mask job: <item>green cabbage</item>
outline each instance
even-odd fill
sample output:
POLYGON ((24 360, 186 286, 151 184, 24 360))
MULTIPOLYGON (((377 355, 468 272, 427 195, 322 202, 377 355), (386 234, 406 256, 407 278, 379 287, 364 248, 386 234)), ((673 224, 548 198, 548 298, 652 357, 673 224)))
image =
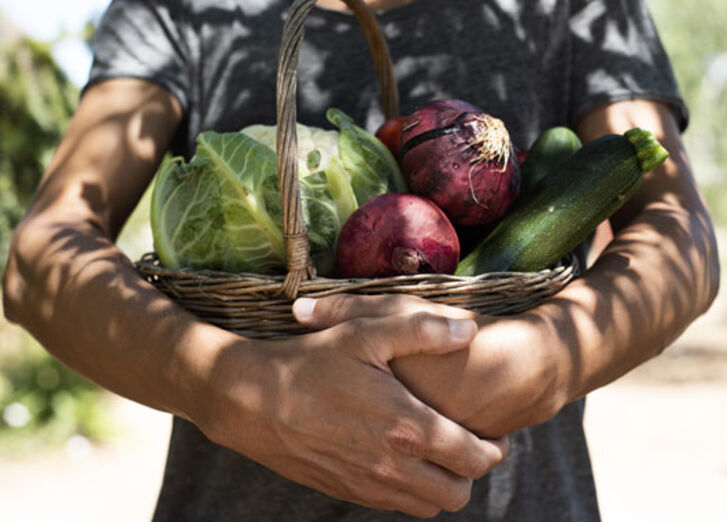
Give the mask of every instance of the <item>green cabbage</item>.
MULTIPOLYGON (((213 269, 231 272, 282 273, 285 269, 285 249, 282 227, 282 212, 278 182, 274 126, 254 125, 233 133, 201 132, 198 137, 195 156, 187 163, 180 157, 166 162, 156 176, 152 195, 151 222, 155 248, 162 264, 170 268, 213 269)), ((339 127, 340 131, 324 130, 297 124, 299 175, 303 214, 311 247, 311 256, 318 272, 329 276, 334 270, 336 243, 339 231, 350 214, 371 197, 390 191, 404 191, 406 187, 396 162, 386 147, 370 134, 356 125, 341 111, 330 109, 328 115, 330 121, 339 127)))

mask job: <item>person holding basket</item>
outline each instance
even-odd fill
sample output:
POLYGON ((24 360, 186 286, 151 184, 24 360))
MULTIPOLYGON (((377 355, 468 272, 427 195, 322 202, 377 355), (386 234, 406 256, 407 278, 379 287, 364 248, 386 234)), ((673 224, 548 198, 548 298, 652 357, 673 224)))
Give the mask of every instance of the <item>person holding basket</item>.
MULTIPOLYGON (((517 146, 526 149, 545 128, 568 124, 585 141, 638 126, 650 129, 670 152, 670 159, 648 175, 638 193, 611 220, 615 236, 592 267, 551 299, 525 312, 505 317, 485 316, 407 296, 339 296, 295 301, 295 318, 316 332, 280 340, 246 339, 195 317, 142 279, 113 242, 168 150, 188 158, 201 130, 234 131, 250 123, 275 123, 275 67, 282 23, 291 4, 282 0, 173 1, 115 0, 105 12, 93 44, 94 64, 75 115, 12 242, 3 285, 5 315, 31 332, 52 354, 79 373, 122 396, 176 415, 165 473, 154 520, 395 521, 413 516, 446 520, 599 520, 598 507, 582 424, 585 394, 610 382, 659 353, 713 302, 720 279, 714 232, 680 139, 689 115, 644 2, 561 0, 530 6, 498 0, 368 0, 389 43, 404 114, 433 99, 457 97, 481 106, 505 121, 517 146)), ((298 121, 323 127, 326 107, 341 107, 371 130, 384 120, 374 71, 355 17, 338 0, 319 1, 307 19, 298 72, 298 121)))

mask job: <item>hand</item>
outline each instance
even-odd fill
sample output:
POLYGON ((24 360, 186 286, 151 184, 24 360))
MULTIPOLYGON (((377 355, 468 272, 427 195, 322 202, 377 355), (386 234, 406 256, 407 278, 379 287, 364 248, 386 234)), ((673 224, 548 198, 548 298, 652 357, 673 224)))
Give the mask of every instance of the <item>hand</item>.
POLYGON ((398 317, 401 322, 422 313, 436 314, 442 317, 477 320, 478 332, 468 349, 445 354, 422 354, 398 358, 390 363, 396 377, 422 401, 481 436, 497 437, 524 427, 546 421, 553 417, 567 401, 568 372, 570 367, 553 329, 535 313, 529 313, 497 318, 477 314, 458 308, 438 304, 408 295, 357 296, 352 295, 337 295, 315 300, 299 300, 294 307, 298 321, 314 329, 328 327, 364 317, 398 317))
POLYGON ((507 451, 507 440, 483 441, 415 398, 394 376, 387 364, 391 359, 419 353, 442 354, 468 346, 477 329, 472 320, 451 321, 431 314, 414 314, 409 322, 393 317, 356 319, 320 332, 281 341, 252 342, 236 345, 218 355, 210 382, 213 386, 202 403, 211 409, 193 419, 211 440, 245 455, 289 479, 318 490, 336 498, 379 509, 400 511, 420 517, 435 516, 440 510, 457 511, 469 502, 472 480, 481 477, 503 460, 507 451))

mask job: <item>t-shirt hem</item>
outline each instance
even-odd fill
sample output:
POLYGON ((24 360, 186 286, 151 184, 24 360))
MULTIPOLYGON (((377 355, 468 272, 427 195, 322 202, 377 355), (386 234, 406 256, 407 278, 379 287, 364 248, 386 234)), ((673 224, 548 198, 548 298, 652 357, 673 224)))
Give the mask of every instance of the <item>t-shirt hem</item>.
POLYGON ((170 92, 180 103, 183 113, 186 114, 188 110, 188 99, 184 90, 170 81, 166 81, 162 78, 155 78, 139 74, 120 73, 105 73, 93 75, 81 90, 80 97, 83 97, 88 88, 103 81, 115 79, 135 79, 145 81, 159 86, 170 92))

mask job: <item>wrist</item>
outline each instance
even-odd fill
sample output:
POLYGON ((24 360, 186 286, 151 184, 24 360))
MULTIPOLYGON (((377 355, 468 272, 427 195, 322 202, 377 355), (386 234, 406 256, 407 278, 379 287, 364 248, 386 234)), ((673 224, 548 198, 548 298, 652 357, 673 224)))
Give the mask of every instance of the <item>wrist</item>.
POLYGON ((287 394, 282 392, 280 387, 285 380, 284 348, 282 344, 265 340, 247 339, 209 324, 200 322, 189 336, 180 352, 174 372, 175 388, 179 393, 177 414, 195 424, 209 440, 256 460, 269 453, 271 448, 280 444, 271 428, 271 418, 285 409, 284 400, 287 394))
POLYGON ((551 390, 551 395, 558 410, 567 404, 584 396, 586 391, 585 382, 588 363, 586 356, 599 346, 606 347, 607 341, 595 320, 595 312, 600 306, 600 294, 586 284, 584 278, 573 282, 561 293, 531 311, 540 325, 544 342, 538 346, 542 360, 546 366, 550 367, 553 378, 551 390))
POLYGON ((547 315, 541 314, 537 308, 530 315, 537 331, 538 341, 533 344, 533 356, 539 369, 540 381, 539 388, 544 395, 541 421, 548 420, 554 416, 569 402, 575 398, 571 393, 574 362, 567 337, 562 326, 549 319, 547 315))
POLYGON ((511 390, 509 418, 504 422, 508 432, 527 426, 543 423, 555 416, 570 399, 571 370, 573 366, 569 354, 567 342, 559 325, 540 312, 540 307, 509 318, 495 318, 494 328, 484 328, 476 341, 484 353, 495 354, 495 360, 499 360, 497 375, 489 377, 502 380, 502 390, 511 390))
MULTIPOLYGON (((196 319, 175 346, 174 353, 167 368, 167 375, 172 392, 172 401, 169 408, 171 412, 201 427, 210 424, 215 414, 215 406, 220 402, 218 384, 226 379, 228 372, 232 371, 230 358, 234 351, 236 360, 249 352, 244 347, 251 342, 232 333, 196 319)), ((243 374, 246 365, 235 364, 235 371, 242 382, 249 376, 243 374)))

